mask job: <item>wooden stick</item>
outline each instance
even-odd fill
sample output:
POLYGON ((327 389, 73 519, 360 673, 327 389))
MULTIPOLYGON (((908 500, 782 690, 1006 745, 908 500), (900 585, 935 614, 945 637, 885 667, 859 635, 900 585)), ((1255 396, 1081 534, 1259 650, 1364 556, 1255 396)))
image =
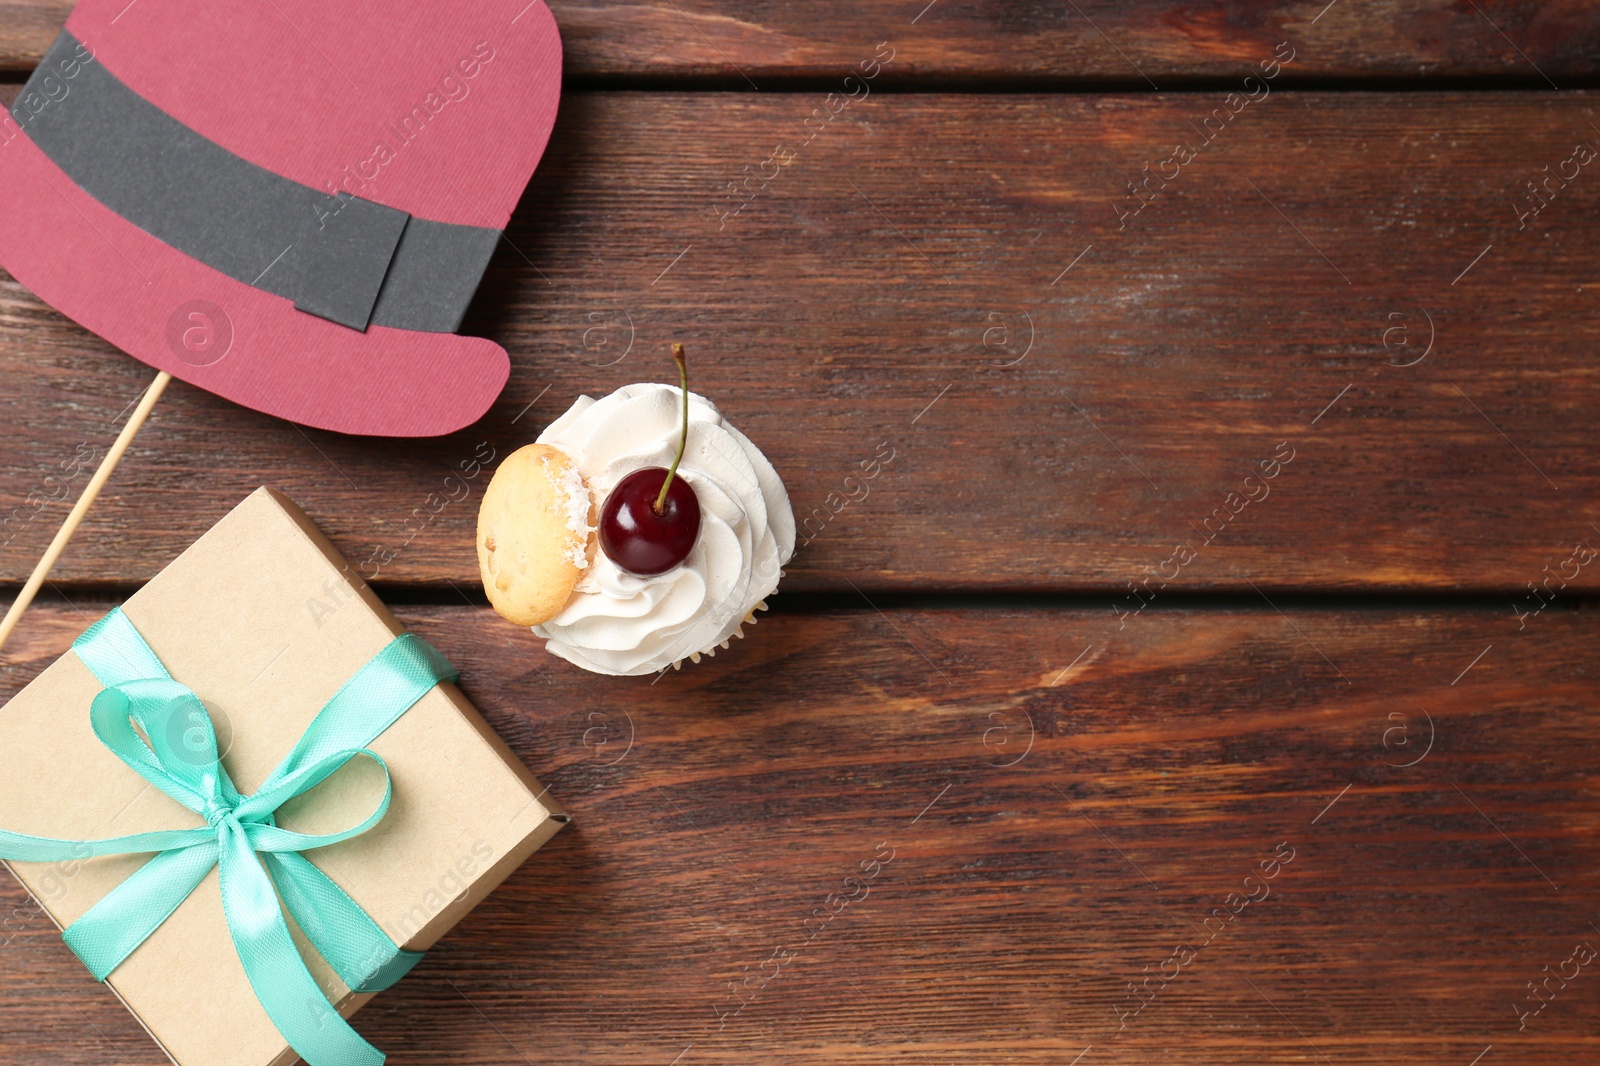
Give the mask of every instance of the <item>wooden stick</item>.
POLYGON ((158 373, 71 511, 0 623, 0 648, 4 645, 62 553, 113 471, 171 380, 171 375, 163 371, 158 373))

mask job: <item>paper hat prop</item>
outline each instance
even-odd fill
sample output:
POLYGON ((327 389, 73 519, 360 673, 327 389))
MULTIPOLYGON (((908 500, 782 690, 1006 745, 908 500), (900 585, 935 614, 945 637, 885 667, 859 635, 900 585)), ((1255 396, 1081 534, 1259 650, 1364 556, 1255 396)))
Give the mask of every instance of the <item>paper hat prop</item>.
POLYGON ((452 432, 478 419, 498 396, 510 372, 506 352, 492 341, 455 335, 492 253, 548 141, 560 96, 561 46, 554 20, 542 0, 350 0, 334 4, 305 0, 82 0, 0 125, 0 265, 49 304, 137 359, 249 408, 313 426, 354 434, 425 436, 452 432))

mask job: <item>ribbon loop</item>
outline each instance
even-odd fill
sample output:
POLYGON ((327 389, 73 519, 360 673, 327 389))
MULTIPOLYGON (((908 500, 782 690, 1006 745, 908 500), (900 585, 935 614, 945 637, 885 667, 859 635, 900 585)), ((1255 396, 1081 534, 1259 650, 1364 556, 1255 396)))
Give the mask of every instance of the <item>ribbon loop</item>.
POLYGON ((74 649, 105 687, 92 701, 90 716, 95 735, 132 770, 205 820, 205 826, 89 841, 59 840, 0 831, 0 858, 29 862, 80 860, 95 856, 155 852, 154 857, 68 928, 62 937, 97 978, 103 980, 176 910, 214 867, 219 869, 224 914, 236 949, 258 999, 290 1046, 311 1066, 380 1066, 385 1056, 355 1033, 327 1001, 294 944, 285 909, 352 991, 381 991, 409 970, 422 955, 400 949, 350 897, 300 853, 360 836, 384 819, 394 790, 387 764, 367 746, 439 682, 456 678, 455 669, 429 644, 407 633, 396 638, 350 679, 320 711, 300 740, 254 795, 241 796, 221 762, 213 721, 196 694, 170 676, 119 607, 95 624, 74 643, 74 649), (309 835, 277 827, 276 811, 358 757, 375 760, 384 778, 384 795, 371 813, 347 830, 309 835))
POLYGON ((219 761, 214 727, 204 705, 188 688, 168 678, 129 681, 106 688, 96 696, 91 706, 91 722, 98 738, 127 765, 181 804, 203 815, 208 806, 216 804, 233 807, 239 799, 219 761))

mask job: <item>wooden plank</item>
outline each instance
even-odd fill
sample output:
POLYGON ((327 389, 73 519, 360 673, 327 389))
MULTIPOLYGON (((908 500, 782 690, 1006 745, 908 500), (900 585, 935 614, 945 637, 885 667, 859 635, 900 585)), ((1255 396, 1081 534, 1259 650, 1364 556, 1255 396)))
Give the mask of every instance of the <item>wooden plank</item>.
MULTIPOLYGON (((1236 77, 1286 39, 1305 44, 1293 77, 1374 77, 1499 76, 1538 81, 1593 78, 1600 49, 1600 19, 1584 4, 1447 3, 1442 0, 1403 0, 1382 5, 1274 0, 1250 5, 1093 1, 1064 5, 1039 0, 993 5, 947 0, 863 3, 739 3, 686 0, 595 4, 574 0, 551 0, 564 40, 568 74, 581 79, 667 75, 716 78, 743 90, 783 76, 841 77, 887 40, 895 50, 891 80, 1001 77, 1107 81, 1139 85, 1192 77, 1236 77)), ((29 71, 52 41, 71 8, 67 0, 5 0, 0 5, 0 70, 29 71)))
MULTIPOLYGON (((1591 902, 1600 883, 1600 842, 1593 805, 1600 681, 1592 668, 1596 621, 1588 612, 1548 613, 1521 635, 1497 612, 1150 612, 1119 631, 1099 612, 1006 610, 771 615, 730 652, 659 681, 595 679, 544 655, 532 639, 478 609, 402 608, 400 616, 462 667, 467 693, 577 819, 357 1023, 397 1063, 1052 1063, 1084 1063, 1409 1062, 1464 1066, 1492 1043, 1491 1061, 1562 1065, 1591 1060, 1600 1029, 1600 981, 1586 968, 1520 1029, 1513 1008, 1580 943, 1599 944, 1591 902), (1127 984, 1147 979, 1153 1001, 1134 1017, 1127 984), (1248 885, 1281 842, 1290 861, 1248 885), (865 883, 861 864, 893 854, 865 883)), ((8 881, 0 891, 0 1045, 6 1062, 157 1063, 159 1056, 8 881)), ((41 608, 0 679, 0 696, 16 691, 106 605, 41 608)))
MULTIPOLYGON (((474 581, 475 498, 448 504, 446 477, 476 455, 503 455, 531 438, 574 399, 642 379, 671 380, 668 342, 688 343, 696 386, 771 456, 812 534, 790 568, 787 589, 1114 590, 1296 588, 1465 588, 1528 596, 1527 583, 1600 588, 1590 547, 1600 535, 1600 471, 1589 460, 1600 381, 1592 284, 1600 253, 1588 230, 1598 186, 1586 169, 1520 232, 1516 210, 1524 185, 1592 139, 1585 98, 1498 94, 1275 94, 1241 112, 1140 212, 1126 184, 1165 160, 1223 97, 873 96, 803 141, 795 124, 822 100, 814 95, 572 94, 549 156, 491 267, 468 328, 504 342, 515 360, 511 385, 481 425, 448 439, 402 443, 335 437, 250 413, 175 383, 56 572, 62 587, 144 580, 254 487, 268 482, 296 497, 369 578, 438 587, 474 581), (726 183, 771 158, 776 144, 794 155, 736 215, 726 183), (895 456, 872 482, 847 481, 878 453, 895 456)), ((0 280, 0 418, 11 427, 0 477, 0 516, 15 515, 0 555, 0 581, 21 582, 85 476, 83 456, 103 451, 151 373, 42 305, 15 283, 0 280)))

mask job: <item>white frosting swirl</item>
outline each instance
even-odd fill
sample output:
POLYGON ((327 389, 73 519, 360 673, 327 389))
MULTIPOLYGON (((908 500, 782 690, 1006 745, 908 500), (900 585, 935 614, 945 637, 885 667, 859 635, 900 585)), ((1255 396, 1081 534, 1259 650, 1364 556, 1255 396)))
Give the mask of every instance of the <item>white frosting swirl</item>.
MULTIPOLYGON (((732 637, 761 601, 776 590, 781 568, 793 555, 796 523, 783 484, 767 458, 706 399, 690 393, 688 443, 677 474, 693 487, 701 507, 701 529, 694 549, 682 565, 663 574, 644 578, 624 571, 599 550, 560 615, 532 630, 547 641, 547 650, 585 669, 604 674, 639 675, 658 671, 690 655, 711 651, 732 637)), ((597 401, 585 395, 541 434, 537 440, 571 456, 597 504, 628 474, 645 467, 671 467, 681 428, 681 390, 658 383, 628 385, 597 401)))

